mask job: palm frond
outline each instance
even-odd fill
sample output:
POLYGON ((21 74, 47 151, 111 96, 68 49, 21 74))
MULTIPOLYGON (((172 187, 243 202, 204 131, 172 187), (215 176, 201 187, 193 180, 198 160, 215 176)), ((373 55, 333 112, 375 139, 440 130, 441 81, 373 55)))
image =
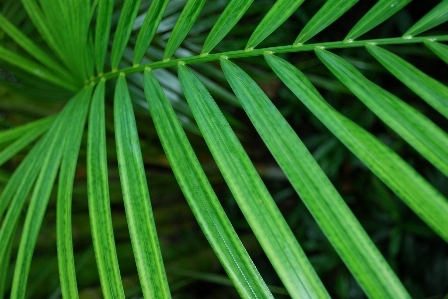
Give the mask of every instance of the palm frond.
MULTIPOLYGON (((371 7, 358 0, 330 0, 326 1, 280 0, 269 6, 255 1, 156 0, 152 1, 69 0, 7 1, 0 8, 0 26, 6 38, 0 40, 0 95, 18 92, 38 103, 53 95, 60 105, 38 120, 0 133, 0 165, 6 172, 0 183, 0 299, 50 296, 51 291, 33 292, 40 286, 27 284, 34 269, 33 256, 47 214, 55 214, 57 259, 61 293, 64 298, 82 298, 83 279, 79 274, 81 252, 75 241, 74 207, 81 205, 85 216, 90 222, 87 228, 99 278, 93 278, 103 298, 123 298, 141 294, 145 298, 173 298, 186 281, 173 282, 173 273, 232 284, 242 298, 270 298, 280 289, 266 286, 265 270, 251 260, 253 243, 265 254, 279 280, 292 298, 330 298, 338 292, 325 287, 307 242, 300 239, 289 218, 283 215, 265 172, 246 144, 245 133, 254 128, 276 163, 277 175, 288 181, 309 212, 345 266, 369 298, 407 298, 423 295, 410 288, 406 280, 358 215, 319 157, 350 151, 360 168, 366 167, 373 173, 372 184, 383 197, 375 200, 398 225, 386 234, 399 234, 407 225, 401 217, 395 195, 423 222, 419 227, 436 232, 433 237, 448 242, 448 202, 443 185, 448 175, 448 137, 445 123, 448 116, 447 78, 422 68, 408 53, 448 64, 448 35, 443 25, 448 19, 448 0, 435 5, 421 4, 429 12, 396 35, 370 38, 373 31, 403 19, 411 0, 379 1, 371 7), (228 278, 220 279, 176 267, 182 259, 173 253, 190 251, 171 247, 159 214, 171 214, 172 207, 161 209, 157 193, 160 174, 150 179, 148 161, 153 161, 162 172, 170 169, 192 212, 228 278), (359 113, 364 110, 371 120, 378 117, 404 146, 416 151, 418 159, 428 161, 432 177, 417 167, 406 155, 387 146, 359 113), (315 116, 314 127, 330 131, 313 141, 299 136, 301 131, 293 120, 309 115, 296 104, 301 103, 315 116), (214 182, 219 180, 231 193, 229 202, 235 202, 254 237, 248 242, 214 182), (396 79, 400 93, 381 80, 371 79, 363 67, 396 79), (335 40, 321 35, 344 20, 351 27, 335 40), (334 100, 335 86, 354 102, 346 109, 334 100), (290 97, 290 107, 282 107, 274 95, 279 89, 290 97), (355 8, 364 14, 351 23, 348 15, 355 8), (111 212, 123 205, 122 219, 111 212), (128 286, 129 273, 133 272, 134 290, 128 286), (313 142, 323 146, 314 152, 313 142), (86 184, 79 183, 84 172, 86 184), (424 110, 415 107, 428 104, 424 110), (10 162, 17 158, 21 165, 10 162), (56 185, 57 195, 51 196, 56 185)), ((328 161, 337 170, 343 158, 328 161)), ((363 190, 360 201, 372 197, 363 190)), ((397 255, 396 243, 390 251, 397 255)))

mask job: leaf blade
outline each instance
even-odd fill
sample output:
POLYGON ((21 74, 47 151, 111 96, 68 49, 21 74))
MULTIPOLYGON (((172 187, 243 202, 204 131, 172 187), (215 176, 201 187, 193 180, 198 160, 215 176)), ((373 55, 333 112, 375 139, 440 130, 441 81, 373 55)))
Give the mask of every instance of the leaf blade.
POLYGON ((448 1, 442 1, 425 15, 416 23, 403 34, 403 38, 408 38, 419 34, 443 23, 448 20, 448 1))
POLYGON ((76 95, 72 99, 67 105, 64 110, 65 114, 61 114, 61 125, 57 127, 49 146, 44 153, 42 168, 37 179, 30 201, 21 238, 15 267, 13 281, 11 291, 11 298, 23 299, 25 295, 30 265, 35 245, 43 218, 60 162, 62 154, 62 149, 60 145, 64 144, 67 134, 67 128, 71 125, 72 116, 79 107, 84 102, 88 99, 84 94, 86 90, 83 90, 76 95))
MULTIPOLYGON (((332 107, 325 102, 318 92, 304 75, 294 68, 292 79, 284 79, 285 83, 308 108, 314 114, 325 124, 337 138, 346 145, 348 149, 364 162, 364 164, 368 167, 421 218, 441 236, 446 241, 448 241, 448 235, 446 231, 443 227, 448 225, 448 221, 446 211, 448 211, 447 200, 394 152, 383 144, 370 134, 348 119, 335 111, 332 107), (288 82, 295 80, 295 77, 299 79, 295 85, 288 84, 288 82), (424 199, 432 199, 428 203, 424 199), (361 144, 359 140, 365 140, 361 144)), ((282 78, 282 74, 278 73, 279 77, 282 78)))
POLYGON ((73 248, 72 235, 72 225, 71 214, 72 194, 76 168, 81 142, 88 112, 93 89, 92 85, 86 87, 87 91, 85 96, 89 99, 85 104, 80 107, 72 117, 72 124, 67 132, 70 137, 66 139, 60 170, 56 212, 56 231, 57 251, 59 275, 62 296, 65 298, 79 298, 77 287, 73 248))
POLYGON ((192 72, 183 65, 179 65, 179 75, 180 81, 190 107, 212 154, 231 191, 244 215, 279 276, 292 297, 319 298, 329 297, 327 293, 275 204, 273 200, 260 178, 247 155, 216 104, 203 85, 192 72))
MULTIPOLYGON (((230 80, 236 81, 235 77, 242 78, 240 83, 234 81, 233 85, 239 84, 240 88, 232 86, 234 90, 239 90, 239 98, 252 121, 268 147, 313 216, 342 259, 366 293, 369 298, 409 298, 409 296, 397 277, 366 233, 343 199, 338 193, 312 156, 280 113, 252 80, 246 75, 238 74, 230 80)), ((286 85, 294 92, 299 87, 296 78, 298 71, 285 61, 272 55, 265 54, 266 61, 286 85)), ((234 73, 239 71, 233 67, 234 73)), ((230 69, 229 64, 225 68, 230 69)))
POLYGON ((6 148, 0 152, 0 166, 12 157, 17 153, 24 148, 41 135, 48 130, 52 123, 47 123, 43 126, 40 126, 32 129, 6 148))
POLYGON ((114 240, 110 206, 108 180, 106 148, 105 131, 105 114, 104 110, 105 88, 105 81, 103 78, 98 84, 93 95, 89 116, 87 155, 87 180, 89 214, 90 218, 93 244, 103 295, 106 298, 123 298, 124 294, 117 257, 115 244, 114 240))
POLYGON ((260 43, 267 37, 284 22, 288 18, 292 15, 303 2, 303 0, 278 0, 273 6, 262 20, 258 25, 250 37, 246 46, 246 49, 250 49, 256 47, 260 43))
POLYGON ((360 0, 328 0, 321 8, 304 27, 292 45, 299 46, 309 40, 336 20, 352 7, 355 4, 360 0))
POLYGON ((400 57, 382 48, 366 44, 366 48, 370 54, 398 79, 404 84, 418 95, 441 114, 448 118, 448 87, 424 73, 400 57))
POLYGON ((346 41, 355 39, 377 26, 399 11, 405 6, 413 0, 382 0, 384 1, 379 1, 361 18, 349 32, 344 39, 346 41))
POLYGON ((158 27, 159 26, 169 1, 170 0, 156 0, 152 2, 150 7, 146 15, 135 45, 134 52, 134 57, 133 64, 138 65, 141 61, 149 46, 158 27))
POLYGON ((205 0, 188 0, 188 1, 179 17, 166 45, 164 53, 163 60, 169 60, 178 48, 194 24, 198 17, 202 8, 205 3, 205 0))
POLYGON ((260 297, 265 298, 273 298, 238 237, 217 198, 201 167, 172 107, 169 103, 154 75, 146 70, 145 75, 145 93, 155 125, 168 159, 179 184, 200 226, 240 295, 244 298, 260 297))
POLYGON ((317 49, 315 51, 319 58, 341 82, 345 85, 371 110, 390 127, 395 131, 407 142, 419 152, 422 156, 447 175, 448 173, 448 135, 425 116, 409 105, 365 78, 357 69, 340 57, 325 50, 317 49))
POLYGON ((102 74, 104 71, 104 66, 106 58, 106 54, 108 46, 109 37, 110 33, 113 8, 113 0, 102 0, 104 1, 99 1, 98 6, 97 23, 95 29, 95 40, 94 44, 95 62, 96 70, 98 74, 102 74))
POLYGON ((436 41, 425 40, 424 43, 428 48, 440 58, 448 64, 448 47, 447 45, 435 42, 436 41))
POLYGON ((18 44, 26 51, 35 58, 48 68, 61 75, 68 80, 73 80, 68 71, 61 66, 58 62, 54 60, 45 53, 41 48, 37 46, 24 34, 18 29, 6 18, 0 13, 0 27, 18 44))
POLYGON ((119 63, 122 58, 126 45, 128 42, 132 29, 138 10, 141 0, 129 0, 125 1, 121 12, 114 38, 111 53, 111 65, 112 71, 116 71, 118 69, 119 63))
POLYGON ((144 296, 150 298, 171 298, 159 244, 150 201, 137 130, 129 92, 126 81, 123 75, 119 76, 115 91, 114 112, 115 133, 120 179, 122 188, 123 198, 125 205, 126 215, 139 276, 144 296))
POLYGON ((200 54, 208 54, 227 34, 235 25, 239 21, 250 6, 254 0, 231 0, 226 7, 214 25, 212 29, 208 35, 205 41, 202 49, 200 54))

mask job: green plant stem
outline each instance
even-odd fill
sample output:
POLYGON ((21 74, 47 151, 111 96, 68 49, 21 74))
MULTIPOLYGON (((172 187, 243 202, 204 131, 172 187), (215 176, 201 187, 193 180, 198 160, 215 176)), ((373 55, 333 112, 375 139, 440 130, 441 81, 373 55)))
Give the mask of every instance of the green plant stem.
POLYGON ((441 35, 439 36, 414 37, 407 39, 399 37, 397 38, 393 38, 366 40, 354 41, 350 42, 346 41, 328 42, 324 43, 306 44, 299 46, 294 46, 290 45, 284 46, 271 47, 249 50, 243 50, 224 52, 213 54, 200 55, 170 60, 159 61, 147 64, 138 65, 106 73, 102 76, 92 78, 90 82, 98 83, 101 78, 105 78, 106 80, 118 77, 120 73, 129 74, 141 72, 146 68, 155 69, 177 66, 179 62, 183 62, 185 64, 191 64, 219 60, 222 55, 229 59, 234 58, 242 58, 247 57, 260 56, 267 52, 271 54, 278 53, 285 53, 311 51, 317 48, 334 49, 338 48, 363 47, 367 44, 384 45, 406 44, 417 43, 422 43, 426 40, 437 41, 448 41, 448 35, 441 35))

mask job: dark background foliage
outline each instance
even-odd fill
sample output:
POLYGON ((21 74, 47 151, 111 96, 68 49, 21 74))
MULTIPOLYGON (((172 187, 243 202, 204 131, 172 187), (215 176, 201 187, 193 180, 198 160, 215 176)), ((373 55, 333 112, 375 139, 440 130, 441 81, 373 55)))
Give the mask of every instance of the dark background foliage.
MULTIPOLYGON (((413 297, 418 298, 446 298, 448 291, 448 246, 390 191, 321 124, 280 81, 267 66, 261 56, 237 61, 257 81, 305 143, 413 297)), ((173 298, 234 298, 238 297, 195 220, 173 176, 142 98, 141 79, 135 74, 131 83, 142 150, 155 218, 173 298)), ((235 97, 224 90, 229 88, 217 64, 209 63, 191 66, 210 79, 210 83, 225 87, 210 91, 218 101, 281 210, 332 297, 337 298, 365 298, 364 294, 310 215, 257 134, 244 112, 235 105, 235 97)), ((327 101, 336 109, 371 132, 400 155, 442 193, 448 197, 448 180, 428 163, 371 112, 323 67, 313 52, 282 54, 305 73, 327 101)), ((174 98, 178 98, 175 108, 182 118, 190 140, 208 176, 230 219, 266 282, 273 287, 277 298, 288 298, 276 274, 247 225, 197 129, 182 96, 174 68, 158 73, 159 78, 163 78, 174 98)), ((25 82, 18 73, 10 74, 8 65, 0 65, 0 129, 7 129, 56 112, 63 107, 68 94, 37 82, 25 82), (29 83, 36 88, 23 89, 23 84, 29 83)), ((101 294, 91 241, 86 190, 85 139, 79 159, 74 191, 73 214, 73 234, 79 286, 81 298, 100 298, 101 294)), ((114 230, 120 267, 128 298, 139 298, 139 285, 126 222, 119 181, 114 139, 111 96, 106 104, 109 167, 109 178, 114 230)), ((59 298, 55 233, 55 203, 54 196, 48 207, 34 256, 27 295, 33 298, 59 298)), ((356 66, 371 80, 422 111, 446 132, 448 128, 446 120, 393 77, 363 49, 334 50, 356 66)), ((363 39, 393 37, 399 36, 439 1, 414 1, 396 15, 361 38, 363 39)), ((242 20, 217 47, 215 53, 244 48, 246 41, 273 1, 261 0, 255 2, 242 20)), ((407 45, 387 48, 443 83, 448 84, 447 67, 422 45, 407 45)), ((296 13, 259 47, 291 44, 302 27, 320 7, 324 1, 306 1, 296 13)), ((199 22, 193 28, 178 56, 197 55, 206 36, 226 1, 210 1, 205 6, 199 22)), ((309 42, 314 43, 342 40, 351 28, 376 1, 362 0, 344 16, 309 42)), ((1 1, 0 10, 6 16, 24 15, 17 25, 45 48, 34 27, 26 18, 24 10, 12 1, 1 1)), ((154 45, 145 59, 149 61, 159 60, 170 29, 170 22, 166 21, 167 29, 158 31, 154 45)), ((0 168, 0 192, 11 174, 26 154, 29 147, 0 168)), ((0 45, 14 47, 13 42, 0 32, 0 45)), ((167 17, 176 16, 181 6, 172 5, 167 17)), ((427 34, 447 32, 447 26, 443 24, 427 34)), ((140 15, 146 11, 148 3, 143 0, 140 15)), ((120 1, 116 1, 116 10, 122 5, 120 1)))

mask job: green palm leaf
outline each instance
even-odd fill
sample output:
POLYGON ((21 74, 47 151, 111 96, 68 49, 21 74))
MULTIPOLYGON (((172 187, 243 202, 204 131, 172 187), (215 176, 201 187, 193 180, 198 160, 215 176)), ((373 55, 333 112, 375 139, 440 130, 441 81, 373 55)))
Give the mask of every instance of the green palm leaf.
POLYGON ((104 116, 105 81, 101 81, 97 86, 93 95, 89 118, 89 129, 88 136, 89 140, 88 144, 87 155, 88 187, 89 213, 91 224, 93 243, 103 294, 105 298, 109 298, 124 297, 123 289, 118 264, 114 239, 109 198, 108 173, 106 151, 106 142, 104 116))
POLYGON ((318 298, 328 296, 320 281, 286 223, 281 216, 281 214, 238 140, 206 89, 193 73, 185 66, 179 65, 179 75, 182 86, 199 127, 226 181, 248 222, 273 265, 289 292, 295 297, 318 298))
MULTIPOLYGON (((257 130, 296 190, 328 238, 368 295, 372 298, 394 297, 399 298, 410 298, 404 288, 354 216, 306 148, 289 125, 254 81, 239 68, 228 60, 221 60, 221 64, 229 82, 257 130)), ((277 61, 270 55, 266 55, 267 60, 282 77, 289 70, 282 68, 282 61, 277 61)))
POLYGON ((234 284, 242 298, 273 298, 263 280, 250 259, 220 204, 197 159, 175 115, 154 75, 149 72, 145 72, 145 90, 153 118, 169 160, 175 174, 192 210, 202 227, 203 231, 234 284))
POLYGON ((273 298, 267 284, 279 284, 270 289, 295 298, 419 298, 446 296, 446 275, 441 268, 446 257, 448 214, 446 179, 448 175, 447 90, 443 62, 448 62, 446 26, 448 1, 432 3, 406 0, 384 0, 371 4, 355 0, 304 1, 300 0, 258 1, 142 0, 4 0, 0 5, 0 244, 0 298, 86 298, 179 298, 188 297, 201 298, 273 298), (379 38, 358 40, 364 33, 379 38), (431 285, 423 278, 431 271, 431 285))
POLYGON ((148 297, 163 298, 171 298, 158 241, 156 229, 154 223, 142 158, 139 148, 139 140, 128 89, 124 76, 120 76, 118 80, 115 92, 115 101, 114 106, 116 139, 118 159, 123 196, 133 248, 144 296, 148 297))
POLYGON ((448 175, 448 135, 426 117, 415 109, 403 102, 393 95, 369 81, 357 70, 351 65, 341 58, 325 50, 316 50, 316 53, 325 65, 365 104, 379 116, 386 124, 392 128, 436 167, 440 169, 445 175, 448 175))

